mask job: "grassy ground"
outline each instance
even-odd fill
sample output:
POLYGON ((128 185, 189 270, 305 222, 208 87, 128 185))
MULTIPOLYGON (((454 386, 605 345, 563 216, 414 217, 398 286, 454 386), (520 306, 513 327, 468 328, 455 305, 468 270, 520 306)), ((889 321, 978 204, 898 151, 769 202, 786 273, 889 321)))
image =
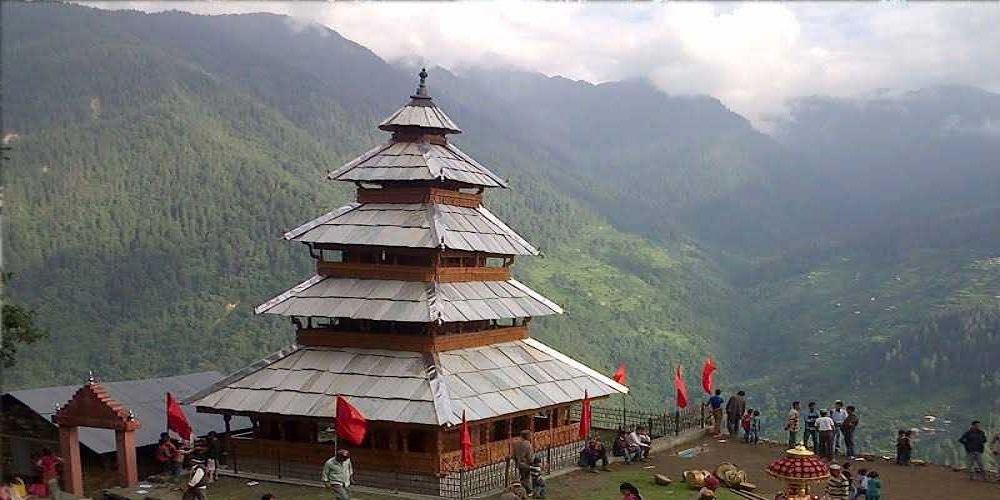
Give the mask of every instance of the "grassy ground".
MULTIPOLYGON (((679 477, 667 475, 676 481, 667 487, 656 485, 653 481, 653 475, 660 472, 655 465, 653 469, 634 468, 640 466, 612 466, 612 471, 597 474, 585 473, 574 473, 551 480, 548 497, 553 500, 615 500, 621 497, 618 487, 623 482, 629 482, 637 487, 645 500, 690 500, 698 496, 696 491, 688 488, 686 484, 679 482, 679 477)), ((739 498, 727 491, 721 489, 716 496, 721 500, 734 500, 739 498)))
MULTIPOLYGON (((758 486, 757 492, 770 499, 783 485, 763 472, 767 464, 784 455, 784 447, 771 445, 750 446, 739 442, 721 443, 714 439, 707 438, 684 447, 701 446, 705 451, 690 459, 679 458, 675 449, 654 454, 647 463, 630 465, 611 463, 610 472, 592 473, 580 470, 548 479, 548 497, 553 500, 619 500, 618 484, 629 481, 637 486, 646 500, 693 500, 697 493, 680 481, 683 471, 697 469, 714 470, 717 465, 724 462, 735 463, 748 474, 748 480, 758 486), (655 485, 652 479, 654 474, 663 474, 675 481, 668 487, 655 485)), ((856 462, 852 468, 873 468, 879 471, 883 484, 883 498, 894 500, 977 500, 1000 499, 1000 483, 970 482, 966 475, 940 466, 902 467, 880 460, 875 462, 856 462)), ((208 488, 209 500, 255 500, 265 493, 272 493, 282 500, 330 500, 330 493, 316 487, 264 482, 250 486, 245 479, 225 477, 208 488)), ((119 497, 138 500, 149 498, 165 500, 179 500, 180 493, 161 486, 139 494, 139 488, 113 490, 119 497)), ((352 497, 358 500, 387 500, 401 498, 393 495, 375 495, 355 491, 352 497)), ((719 490, 719 499, 733 500, 737 498, 726 490, 719 490)))

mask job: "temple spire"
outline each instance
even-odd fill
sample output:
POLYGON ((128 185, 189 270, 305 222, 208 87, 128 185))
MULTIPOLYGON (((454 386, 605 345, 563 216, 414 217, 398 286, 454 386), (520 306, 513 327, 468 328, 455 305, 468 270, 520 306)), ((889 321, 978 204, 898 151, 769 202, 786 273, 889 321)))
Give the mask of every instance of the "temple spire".
POLYGON ((415 94, 410 97, 415 98, 428 98, 427 90, 426 85, 426 79, 428 75, 426 68, 422 68, 422 69, 418 75, 419 77, 419 83, 415 94))

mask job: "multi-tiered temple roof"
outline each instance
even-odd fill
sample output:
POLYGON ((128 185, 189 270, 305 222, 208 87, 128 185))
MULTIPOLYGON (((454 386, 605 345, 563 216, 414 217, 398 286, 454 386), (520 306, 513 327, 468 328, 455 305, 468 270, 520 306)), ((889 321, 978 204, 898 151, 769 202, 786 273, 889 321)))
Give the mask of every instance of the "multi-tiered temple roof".
POLYGON ((298 329, 298 345, 279 351, 189 398, 202 411, 249 415, 276 415, 333 418, 335 396, 342 395, 374 421, 449 427, 460 422, 463 412, 471 422, 566 405, 585 397, 602 397, 628 389, 528 336, 527 327, 532 317, 563 313, 560 307, 511 277, 509 268, 515 256, 538 255, 538 251, 482 205, 483 189, 508 186, 504 180, 448 142, 447 135, 462 132, 428 95, 422 70, 420 85, 410 101, 378 126, 393 135, 389 141, 328 174, 329 179, 357 183, 357 201, 327 213, 284 234, 286 240, 304 243, 317 261, 316 275, 256 308, 256 312, 291 316, 298 329))

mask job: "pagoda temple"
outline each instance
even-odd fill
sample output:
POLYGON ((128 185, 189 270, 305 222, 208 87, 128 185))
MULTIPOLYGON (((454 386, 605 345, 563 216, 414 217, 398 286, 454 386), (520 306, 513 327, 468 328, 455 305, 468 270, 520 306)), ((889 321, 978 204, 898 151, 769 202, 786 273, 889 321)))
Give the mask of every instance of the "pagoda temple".
POLYGON ((363 445, 350 448, 358 483, 446 496, 470 493, 467 485, 454 486, 454 477, 475 477, 486 486, 497 487, 498 469, 508 463, 520 430, 532 429, 535 451, 545 459, 560 451, 574 462, 582 445, 570 409, 588 394, 592 399, 627 392, 627 388, 529 336, 532 317, 563 313, 560 307, 510 276, 515 256, 537 255, 539 251, 482 205, 485 188, 506 188, 508 183, 450 143, 449 136, 462 132, 428 95, 425 69, 415 95, 377 127, 391 135, 390 139, 329 174, 328 179, 356 184, 357 201, 322 215, 284 234, 284 239, 305 244, 316 263, 316 274, 256 308, 256 312, 289 316, 296 329, 296 344, 262 359, 187 399, 198 411, 250 417, 254 430, 228 441, 231 470, 318 481, 321 466, 333 453, 331 428, 338 394, 364 413, 370 424, 363 445), (460 426, 464 414, 471 425, 477 470, 461 472, 460 426))

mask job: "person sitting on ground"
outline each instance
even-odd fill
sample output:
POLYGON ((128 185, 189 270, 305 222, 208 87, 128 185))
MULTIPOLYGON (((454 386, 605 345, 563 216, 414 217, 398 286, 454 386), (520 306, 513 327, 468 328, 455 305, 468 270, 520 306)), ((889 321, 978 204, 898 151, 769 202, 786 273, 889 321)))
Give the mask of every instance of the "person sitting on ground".
POLYGON ((860 498, 864 500, 867 496, 867 489, 868 481, 867 470, 863 468, 860 468, 854 480, 854 493, 851 500, 856 500, 860 498))
POLYGON ((626 464, 630 464, 633 460, 638 451, 638 447, 630 442, 630 434, 624 430, 620 430, 614 444, 616 455, 623 457, 626 464))
POLYGON ((716 500, 715 492, 708 488, 703 487, 699 490, 697 500, 716 500))
POLYGON ((841 466, 836 464, 829 465, 830 478, 828 479, 825 492, 827 500, 840 500, 849 498, 849 480, 844 477, 841 466))
POLYGON ((637 428, 626 435, 626 463, 629 463, 637 461, 644 460, 643 456, 644 456, 640 439, 638 435, 638 428, 637 428))
POLYGON ((583 455, 585 466, 589 467, 591 472, 597 473, 597 463, 600 461, 602 465, 601 470, 604 471, 609 471, 608 466, 608 460, 607 451, 602 442, 596 438, 592 438, 583 451, 583 455))
POLYGON ((13 485, 13 477, 5 476, 2 483, 0 483, 0 500, 23 500, 24 497, 16 491, 13 485))
POLYGON ((513 483, 507 487, 501 495, 499 500, 521 500, 526 499, 527 495, 522 485, 517 482, 513 483))
POLYGON ((533 497, 537 499, 542 499, 546 498, 546 481, 542 476, 542 459, 539 457, 535 457, 531 463, 530 472, 533 485, 533 497))
POLYGON ((882 485, 878 472, 873 470, 868 473, 867 491, 866 500, 881 500, 881 489, 882 485))
POLYGON ((625 482, 620 484, 620 492, 622 495, 622 500, 642 500, 642 497, 639 492, 638 488, 627 482, 625 482))
POLYGON ((741 426, 743 430, 744 434, 743 441, 746 443, 750 443, 752 426, 753 413, 754 409, 747 409, 743 416, 741 418, 741 426))
POLYGON ((647 458, 650 456, 651 450, 652 439, 647 428, 641 425, 638 429, 639 434, 638 434, 640 445, 642 448, 643 454, 643 458, 647 458))

